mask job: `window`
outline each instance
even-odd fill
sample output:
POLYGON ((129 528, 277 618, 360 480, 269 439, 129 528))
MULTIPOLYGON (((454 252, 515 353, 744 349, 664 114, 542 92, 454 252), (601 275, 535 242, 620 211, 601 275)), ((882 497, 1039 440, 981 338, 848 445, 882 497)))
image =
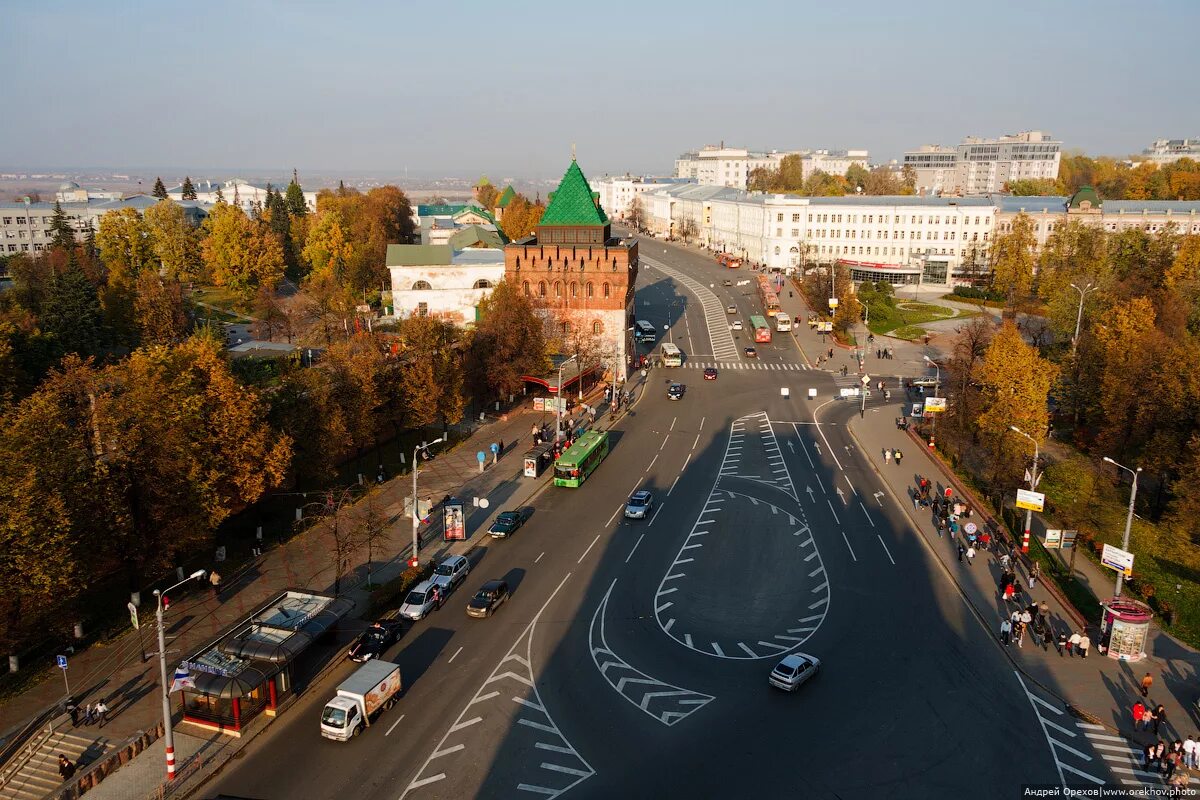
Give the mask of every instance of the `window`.
POLYGON ((562 336, 565 336, 569 334, 570 330, 570 325, 569 321, 563 321, 560 327, 562 336))
POLYGON ((588 298, 592 298, 594 295, 594 286, 592 282, 587 282, 585 288, 585 296, 588 298))
POLYGON ((774 253, 776 256, 780 255, 780 248, 781 247, 777 246, 774 249, 774 253))
POLYGON ((795 228, 794 228, 792 229, 791 230, 791 237, 796 238, 799 236, 799 229, 795 228))
POLYGON ((428 316, 428 302, 419 302, 417 309, 417 315, 423 317, 428 316))
POLYGON ((776 237, 782 237, 783 233, 781 228, 777 228, 776 231, 776 237))
POLYGON ((412 289, 414 291, 424 291, 433 289, 427 281, 421 280, 414 282, 412 289))
POLYGON ((523 281, 523 292, 525 296, 530 296, 530 281, 523 281))
POLYGON ((792 222, 797 224, 800 220, 800 214, 796 213, 792 214, 792 222))
MULTIPOLYGON (((783 214, 778 212, 776 221, 779 222, 783 222, 783 214)), ((20 218, 18 221, 21 222, 20 218)))
POLYGON ((17 217, 16 219, 16 223, 20 225, 26 224, 26 218, 24 217, 17 217))
POLYGON ((515 260, 515 268, 518 272, 519 271, 521 267, 521 261, 520 256, 517 256, 515 260))
POLYGON ((571 280, 569 288, 570 292, 570 297, 573 299, 577 297, 577 283, 571 280))
POLYGON ((597 320, 593 322, 592 328, 592 332, 594 335, 598 335, 602 333, 602 326, 601 322, 597 320))
POLYGON ((811 223, 813 222, 813 216, 814 215, 810 214, 808 216, 808 222, 811 223))
POLYGON ((609 298, 611 293, 610 286, 609 282, 604 282, 602 286, 602 293, 604 298, 609 298))
POLYGON ((11 217, 3 217, 3 224, 6 225, 11 225, 12 223, 13 218, 11 217))
POLYGON ((553 286, 554 290, 554 294, 555 298, 562 298, 562 281, 555 281, 553 286))
MULTIPOLYGON (((489 280, 485 279, 478 279, 474 284, 473 288, 478 289, 485 289, 492 288, 492 284, 489 280)), ((528 282, 526 282, 526 287, 528 286, 528 282)))
POLYGON ((544 298, 547 296, 547 287, 545 281, 539 281, 538 288, 539 286, 539 297, 544 298))

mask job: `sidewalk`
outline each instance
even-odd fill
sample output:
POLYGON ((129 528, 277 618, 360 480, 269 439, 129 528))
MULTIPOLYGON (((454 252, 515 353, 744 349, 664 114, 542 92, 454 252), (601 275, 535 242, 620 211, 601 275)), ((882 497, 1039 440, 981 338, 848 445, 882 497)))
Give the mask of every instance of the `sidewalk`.
MULTIPOLYGON (((531 427, 546 420, 553 426, 554 412, 533 411, 531 399, 501 418, 490 418, 449 452, 432 448, 433 459, 420 463, 419 494, 437 505, 446 494, 465 500, 467 541, 444 543, 436 507, 431 524, 420 527, 422 563, 471 550, 484 536, 490 519, 505 508, 527 503, 551 480, 549 470, 537 479, 523 477, 523 453, 532 446, 531 427), (492 465, 489 445, 502 441, 505 446, 497 464, 492 465), (473 506, 472 497, 488 497, 488 509, 473 506), (482 472, 475 453, 487 452, 487 462, 482 472)), ((208 642, 285 589, 296 587, 332 592, 335 579, 326 525, 319 523, 284 543, 269 549, 236 573, 226 573, 217 597, 206 586, 174 591, 167 621, 169 670, 184 654, 208 642)), ((154 726, 162 718, 157 657, 143 662, 142 650, 155 651, 153 615, 143 601, 141 641, 135 630, 70 656, 71 691, 82 705, 104 699, 113 712, 103 730, 93 726, 72 729, 74 733, 95 738, 107 752, 154 726)), ((404 515, 404 499, 412 492, 411 472, 386 481, 373 495, 376 512, 382 512, 390 536, 374 549, 373 583, 380 584, 404 572, 411 549, 411 518, 404 515)), ((156 791, 165 772, 161 740, 110 776, 87 794, 99 799, 141 797, 156 791)), ((1 706, 3 729, 12 728, 63 700, 63 679, 57 673, 1 706)), ((228 747, 230 737, 196 735, 185 726, 176 734, 180 774, 189 769, 188 754, 221 752, 228 758, 252 737, 236 740, 237 747, 228 747)), ((341 594, 356 601, 355 617, 369 612, 365 550, 350 560, 354 566, 342 579, 341 594)), ((606 429, 624 416, 602 408, 595 427, 606 429)), ((640 395, 641 380, 636 372, 626 384, 640 395)), ((363 514, 367 503, 364 499, 344 514, 363 514)), ((55 728, 70 727, 70 720, 60 716, 55 728)), ((597 391, 584 401, 599 406, 597 391)))
MULTIPOLYGON (((1140 662, 1116 661, 1098 652, 1098 620, 1082 620, 1057 597, 1057 587, 1039 581, 1030 589, 1027 562, 1019 570, 1027 606, 1029 599, 1048 602, 1055 632, 1086 627, 1093 644, 1089 658, 1061 656, 1053 645, 1043 649, 1036 647, 1028 634, 1023 647, 1009 646, 1004 651, 1024 674, 1090 717, 1142 746, 1154 736, 1150 733, 1133 731, 1130 708, 1140 697, 1140 682, 1147 671, 1155 678, 1147 703, 1164 705, 1169 723, 1161 736, 1172 740, 1196 734, 1200 721, 1195 709, 1197 677, 1200 673, 1200 656, 1154 626, 1147 647, 1147 658, 1140 662)), ((927 452, 927 447, 912 434, 896 429, 893 419, 900 414, 901 402, 895 402, 863 417, 853 416, 848 428, 895 499, 909 517, 915 535, 921 536, 982 622, 998 636, 1000 622, 1018 604, 1006 602, 999 593, 1000 568, 996 555, 980 549, 973 565, 960 561, 949 536, 939 537, 928 509, 914 510, 909 496, 918 475, 925 476, 939 493, 947 485, 977 512, 971 520, 982 526, 987 506, 955 478, 948 467, 927 452), (883 460, 883 448, 900 448, 907 457, 901 467, 883 460)), ((1111 595, 1112 575, 1082 555, 1076 559, 1076 570, 1105 597, 1111 595)), ((903 402, 905 393, 893 386, 893 397, 903 402)))

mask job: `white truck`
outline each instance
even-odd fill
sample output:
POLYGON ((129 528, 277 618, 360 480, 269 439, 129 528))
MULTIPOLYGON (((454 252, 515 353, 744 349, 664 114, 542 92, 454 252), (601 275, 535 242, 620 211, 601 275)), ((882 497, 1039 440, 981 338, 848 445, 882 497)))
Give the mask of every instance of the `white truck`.
POLYGON ((336 694, 324 707, 321 717, 321 733, 323 737, 339 741, 345 741, 359 734, 382 710, 390 708, 395 704, 402 687, 401 671, 398 665, 382 661, 371 661, 366 663, 337 687, 336 694))
POLYGON ((776 313, 775 318, 777 332, 789 332, 792 328, 792 318, 785 312, 781 311, 776 313))

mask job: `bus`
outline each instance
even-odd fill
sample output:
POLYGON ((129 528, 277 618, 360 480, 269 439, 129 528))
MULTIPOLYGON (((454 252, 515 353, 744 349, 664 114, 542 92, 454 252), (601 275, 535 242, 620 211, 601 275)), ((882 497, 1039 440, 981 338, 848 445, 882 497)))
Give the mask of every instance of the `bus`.
POLYGON ((791 331, 792 325, 792 320, 790 316, 781 311, 775 315, 776 327, 777 332, 787 332, 791 331))
POLYGON ((654 325, 644 320, 638 320, 635 324, 634 337, 636 342, 653 342, 656 338, 656 331, 654 325))
POLYGON ((681 367, 683 363, 682 353, 678 346, 668 342, 661 345, 661 354, 663 365, 667 367, 681 367))
POLYGON ((781 309, 778 297, 768 276, 759 274, 757 277, 757 288, 759 299, 767 316, 774 317, 781 309))
POLYGON ((772 339, 771 329, 765 318, 757 315, 750 316, 750 325, 754 332, 754 341, 757 343, 769 343, 772 339))
POLYGON ((609 452, 609 436, 607 431, 588 431, 580 436, 575 443, 564 452, 554 464, 554 473, 553 484, 557 486, 579 488, 609 452))

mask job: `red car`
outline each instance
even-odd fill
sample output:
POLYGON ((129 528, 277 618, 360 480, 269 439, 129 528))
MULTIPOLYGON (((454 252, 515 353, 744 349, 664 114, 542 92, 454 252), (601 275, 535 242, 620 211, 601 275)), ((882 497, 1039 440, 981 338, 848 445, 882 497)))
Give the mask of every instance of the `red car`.
POLYGON ((704 369, 703 374, 704 380, 716 381, 718 374, 718 369, 710 367, 704 369))

